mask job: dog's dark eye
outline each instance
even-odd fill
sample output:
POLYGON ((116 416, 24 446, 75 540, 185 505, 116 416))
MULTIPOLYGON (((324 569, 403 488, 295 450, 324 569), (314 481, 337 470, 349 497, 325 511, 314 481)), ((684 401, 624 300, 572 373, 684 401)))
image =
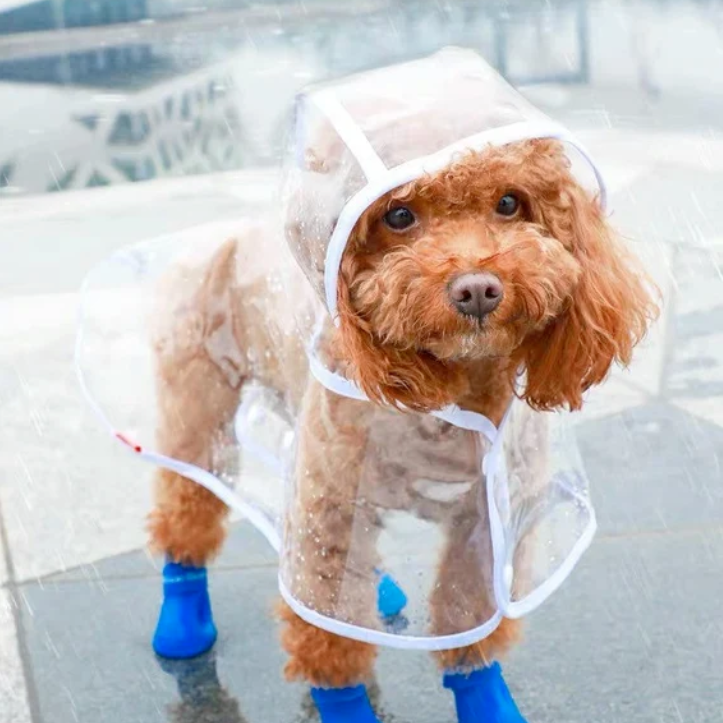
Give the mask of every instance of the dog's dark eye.
POLYGON ((383 218, 384 223, 393 230, 398 231, 404 230, 412 226, 416 220, 414 215, 407 207, 398 207, 388 211, 383 218))
POLYGON ((496 211, 499 215, 510 217, 516 214, 520 207, 520 202, 516 195, 510 194, 506 194, 500 198, 497 205, 496 211))

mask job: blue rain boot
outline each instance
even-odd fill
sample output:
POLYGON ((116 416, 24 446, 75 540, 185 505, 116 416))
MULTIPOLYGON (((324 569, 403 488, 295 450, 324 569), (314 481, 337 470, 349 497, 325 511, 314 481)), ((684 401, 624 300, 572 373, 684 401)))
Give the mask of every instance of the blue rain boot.
POLYGON ((395 580, 389 574, 376 570, 379 579, 377 589, 377 611, 388 632, 398 634, 404 631, 408 626, 409 622, 405 616, 401 614, 408 601, 407 596, 395 580))
POLYGON ((407 596, 401 588, 389 574, 377 571, 379 578, 377 590, 377 605, 379 614, 383 618, 390 618, 399 614, 407 604, 408 600, 407 596))
POLYGON ((160 656, 172 659, 185 659, 194 657, 209 650, 217 639, 217 631, 213 621, 208 590, 207 573, 205 568, 189 566, 169 562, 163 568, 163 591, 164 597, 153 641, 153 649, 160 656))
POLYGON ((364 685, 361 684, 353 687, 339 688, 311 688, 311 695, 320 715, 322 723, 380 723, 373 710, 364 685))
POLYGON ((458 723, 527 723, 518 709, 505 683, 500 665, 496 663, 489 667, 474 671, 470 674, 445 674, 443 681, 444 687, 451 689, 454 693, 457 713, 458 723))

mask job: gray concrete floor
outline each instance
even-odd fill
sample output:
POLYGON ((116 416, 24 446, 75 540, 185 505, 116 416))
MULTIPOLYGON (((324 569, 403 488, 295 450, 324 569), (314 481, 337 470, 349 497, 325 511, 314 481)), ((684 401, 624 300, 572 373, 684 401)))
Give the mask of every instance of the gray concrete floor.
MULTIPOLYGON (((509 681, 529 719, 540 723, 597 721, 662 722, 722 720, 723 627, 718 611, 723 589, 723 487, 715 484, 723 461, 723 428, 695 419, 664 400, 584 423, 579 430, 584 456, 588 461, 602 525, 596 543, 563 589, 529 620, 527 639, 507 663, 509 681)), ((25 664, 32 673, 31 699, 41 721, 203 721, 225 723, 261 721, 298 722, 314 719, 304 687, 283 683, 280 671, 283 661, 270 611, 276 594, 276 562, 257 533, 245 523, 235 524, 229 543, 210 580, 220 639, 213 653, 195 661, 164 663, 153 656, 149 644, 160 594, 159 572, 142 552, 133 552, 8 588, 18 602, 25 664)), ((453 721, 453 709, 429 658, 418 653, 383 651, 378 669, 379 707, 385 722, 453 721)))

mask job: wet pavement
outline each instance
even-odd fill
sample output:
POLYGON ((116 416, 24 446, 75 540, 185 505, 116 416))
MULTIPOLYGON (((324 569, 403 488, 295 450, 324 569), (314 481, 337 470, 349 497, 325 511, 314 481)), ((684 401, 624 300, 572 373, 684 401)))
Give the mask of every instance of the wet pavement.
MULTIPOLYGON (((718 211, 723 190, 723 88, 710 63, 723 58, 720 2, 590 4, 589 78, 584 82, 562 78, 525 87, 531 98, 579 132, 610 182, 612 216, 658 282, 665 298, 664 312, 629 372, 619 372, 591 395, 578 430, 600 522, 599 534, 568 583, 528 620, 526 639, 505 664, 509 682, 529 723, 714 723, 723 720, 723 419, 723 216, 718 211), (616 52, 624 56, 616 72, 600 70, 616 52), (624 44, 637 36, 634 53, 624 44)), ((144 551, 143 518, 150 506, 149 469, 107 438, 79 396, 72 369, 76 292, 86 268, 125 243, 205 224, 230 222, 274 198, 275 174, 270 166, 235 164, 219 173, 25 197, 15 193, 0 202, 0 723, 300 723, 315 719, 304 687, 282 682, 283 659, 273 618, 276 572, 273 554, 247 523, 235 519, 226 549, 210 574, 212 596, 220 637, 213 653, 193 661, 168 663, 155 658, 149 646, 161 593, 159 562, 144 551)), ((427 655, 384 650, 378 665, 378 708, 385 723, 441 723, 454 720, 453 704, 427 655)), ((523 77, 534 63, 511 62, 510 73, 523 77)), ((540 42, 556 46, 548 30, 540 42)), ((525 39, 511 35, 511 48, 525 39)))

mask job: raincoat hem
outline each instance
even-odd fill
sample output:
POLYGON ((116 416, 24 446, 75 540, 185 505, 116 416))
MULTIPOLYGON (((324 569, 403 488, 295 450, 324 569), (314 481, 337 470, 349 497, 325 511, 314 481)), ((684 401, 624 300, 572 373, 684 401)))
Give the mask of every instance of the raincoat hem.
POLYGON ((504 617, 498 610, 485 624, 464 632, 449 635, 422 637, 424 636, 410 636, 370 629, 330 618, 307 607, 294 598, 279 575, 278 583, 281 596, 295 614, 310 624, 337 635, 369 644, 408 650, 439 651, 459 648, 474 644, 487 637, 495 631, 504 617))

